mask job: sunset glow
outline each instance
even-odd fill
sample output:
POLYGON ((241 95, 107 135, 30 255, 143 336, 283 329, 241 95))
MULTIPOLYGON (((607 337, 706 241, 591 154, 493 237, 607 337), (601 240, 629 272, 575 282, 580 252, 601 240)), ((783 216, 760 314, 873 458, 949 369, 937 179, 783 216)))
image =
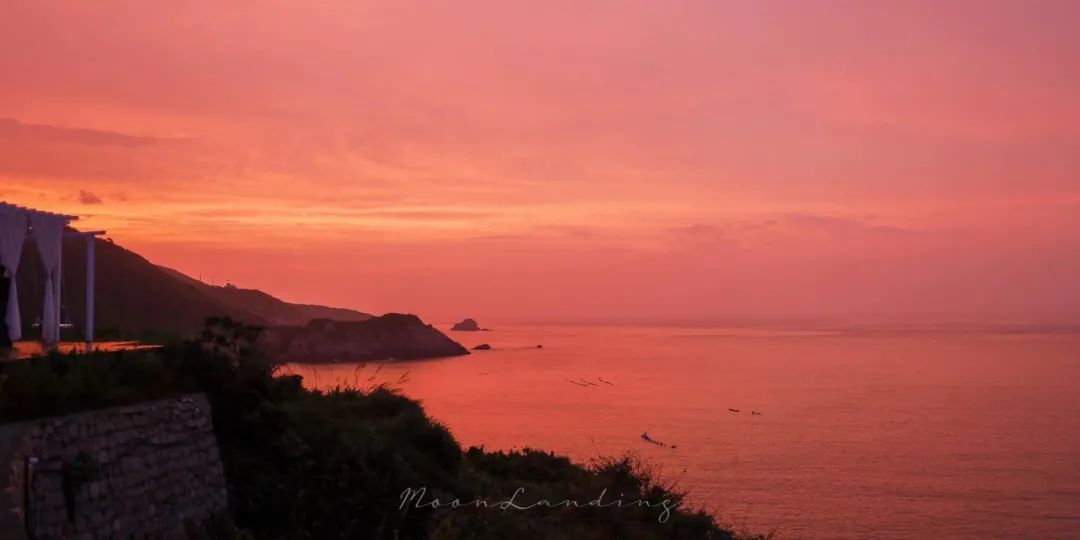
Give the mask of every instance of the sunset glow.
POLYGON ((605 2, 208 2, 183 3, 15 1, 0 8, 0 200, 80 216, 80 228, 106 229, 116 242, 195 277, 267 290, 288 300, 332 304, 373 312, 407 311, 441 322, 472 315, 489 320, 690 320, 754 316, 1051 321, 1080 320, 1080 47, 1078 2, 605 2))

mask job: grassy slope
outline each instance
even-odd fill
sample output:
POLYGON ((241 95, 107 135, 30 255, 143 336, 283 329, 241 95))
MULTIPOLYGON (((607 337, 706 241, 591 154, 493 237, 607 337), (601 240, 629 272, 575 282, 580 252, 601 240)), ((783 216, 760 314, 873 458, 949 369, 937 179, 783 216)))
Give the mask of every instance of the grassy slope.
MULTIPOLYGON (((226 468, 231 510, 241 538, 426 538, 587 539, 734 538, 707 514, 678 508, 665 524, 658 521, 660 509, 639 507, 512 510, 414 507, 404 513, 398 508, 403 489, 427 487, 428 498, 503 501, 520 487, 526 492, 515 501, 524 506, 542 498, 554 501, 572 499, 587 503, 607 488, 610 499, 682 502, 682 495, 658 484, 628 459, 607 460, 585 468, 565 458, 535 450, 507 453, 460 448, 447 429, 428 417, 418 403, 386 388, 344 389, 322 394, 303 389, 298 377, 273 377, 271 368, 248 357, 234 341, 219 334, 154 352, 100 353, 85 357, 53 357, 0 365, 0 421, 23 419, 138 401, 186 391, 205 391, 213 403, 215 427, 226 468)), ((236 530, 222 537, 236 537, 236 530)))
MULTIPOLYGON (((210 316, 223 315, 261 325, 288 324, 304 324, 313 318, 332 318, 342 320, 366 320, 370 315, 352 310, 288 303, 257 290, 209 286, 174 270, 155 265, 138 254, 105 240, 96 240, 96 326, 99 340, 136 337, 155 342, 193 335, 201 329, 204 319, 210 316)), ((75 326, 65 338, 80 339, 85 317, 86 242, 81 238, 66 238, 63 244, 63 280, 62 293, 65 315, 75 326)), ((41 262, 33 242, 27 242, 20 262, 18 277, 21 313, 26 337, 35 337, 38 331, 31 325, 40 318, 44 291, 44 282, 41 262)))
POLYGON ((372 315, 354 310, 316 305, 291 303, 283 301, 261 290, 224 286, 213 286, 199 281, 171 268, 158 267, 177 279, 191 284, 205 294, 226 304, 259 314, 266 325, 303 325, 314 319, 330 319, 338 321, 362 321, 371 319, 372 315))

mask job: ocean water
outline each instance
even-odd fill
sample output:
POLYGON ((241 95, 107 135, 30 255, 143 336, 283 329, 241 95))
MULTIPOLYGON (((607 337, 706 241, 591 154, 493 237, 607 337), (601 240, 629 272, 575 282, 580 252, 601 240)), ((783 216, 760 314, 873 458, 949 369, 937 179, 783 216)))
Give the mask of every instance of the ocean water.
POLYGON ((537 447, 567 454, 579 461, 631 453, 649 462, 656 472, 689 492, 693 503, 711 510, 724 521, 762 533, 776 529, 779 538, 1080 538, 1080 335, 926 329, 826 331, 684 327, 515 326, 482 333, 449 333, 466 346, 489 342, 495 350, 455 358, 375 365, 289 365, 287 369, 305 376, 305 384, 318 388, 373 379, 397 384, 409 395, 422 401, 430 415, 446 424, 462 444, 498 449, 537 447), (642 432, 676 449, 643 442, 642 432))

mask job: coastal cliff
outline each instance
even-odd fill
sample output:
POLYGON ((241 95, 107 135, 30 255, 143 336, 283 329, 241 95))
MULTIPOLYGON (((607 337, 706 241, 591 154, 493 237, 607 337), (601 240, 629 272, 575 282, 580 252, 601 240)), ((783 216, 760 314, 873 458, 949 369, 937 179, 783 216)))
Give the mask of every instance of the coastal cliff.
POLYGON ((309 363, 331 363, 338 362, 403 360, 468 355, 468 350, 414 315, 390 313, 363 321, 335 321, 327 319, 316 319, 303 326, 280 326, 268 328, 260 339, 259 348, 272 359, 278 361, 309 363))
MULTIPOLYGON (((195 337, 202 330, 205 319, 212 316, 229 317, 259 326, 302 325, 315 318, 358 321, 371 318, 370 314, 348 309, 286 302, 263 291, 232 286, 214 286, 171 269, 157 265, 138 254, 108 240, 98 238, 95 242, 96 258, 96 291, 95 314, 97 338, 101 340, 132 339, 154 342, 166 342, 195 337)), ((64 340, 81 340, 85 321, 86 240, 72 235, 63 240, 63 305, 61 318, 75 327, 65 330, 64 340)), ((24 337, 37 338, 38 330, 32 324, 39 319, 44 289, 44 270, 34 242, 26 242, 17 275, 17 283, 24 337)))

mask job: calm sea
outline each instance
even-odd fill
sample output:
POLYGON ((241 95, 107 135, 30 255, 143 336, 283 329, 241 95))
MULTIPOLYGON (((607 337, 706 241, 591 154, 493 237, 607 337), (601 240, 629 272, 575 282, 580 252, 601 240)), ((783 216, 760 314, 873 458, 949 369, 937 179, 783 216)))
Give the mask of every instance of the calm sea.
MULTIPOLYGON (((375 379, 392 382, 408 372, 402 390, 423 402, 430 414, 448 425, 460 442, 495 449, 537 447, 567 454, 578 460, 632 453, 650 462, 660 474, 690 492, 692 500, 729 522, 757 531, 778 530, 779 538, 1080 538, 1080 334, 926 330, 794 331, 706 328, 518 326, 482 333, 450 333, 466 346, 489 342, 495 349, 466 357, 384 365, 375 379), (665 448, 642 441, 642 432, 677 448, 665 448)), ((365 381, 376 368, 345 365, 289 366, 313 387, 365 381)))

